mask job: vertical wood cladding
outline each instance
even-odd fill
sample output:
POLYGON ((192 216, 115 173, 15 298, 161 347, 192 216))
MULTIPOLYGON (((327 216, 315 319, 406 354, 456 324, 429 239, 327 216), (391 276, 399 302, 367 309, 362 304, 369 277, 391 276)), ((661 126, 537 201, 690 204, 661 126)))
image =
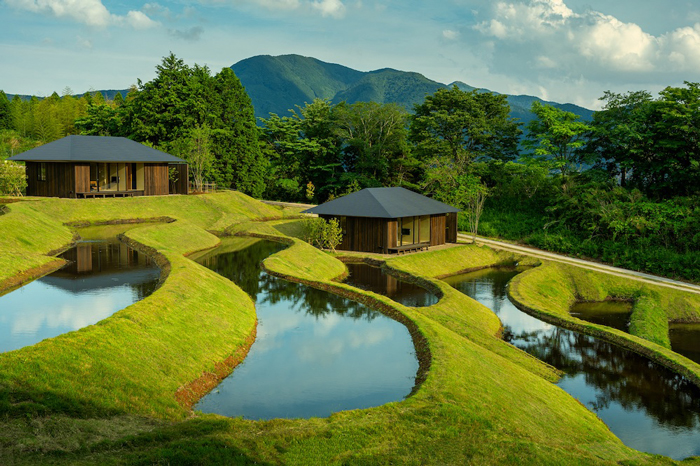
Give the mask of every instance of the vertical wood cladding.
MULTIPOLYGON (((387 251, 387 225, 388 219, 356 217, 346 217, 345 224, 345 231, 342 242, 337 249, 345 250, 378 253, 382 253, 387 251)), ((329 220, 336 217, 340 222, 340 217, 321 215, 320 217, 329 220)))
MULTIPOLYGON (((26 192, 28 196, 75 198, 77 193, 90 193, 90 163, 54 162, 26 162, 27 186, 26 192), (46 168, 46 175, 45 180, 39 180, 39 175, 42 163, 46 168)), ((154 164, 144 164, 144 195, 167 195, 170 191, 170 186, 168 172, 168 164, 154 164)), ((176 188, 178 194, 188 194, 188 169, 186 164, 178 164, 178 168, 181 175, 176 188)), ((124 185, 125 190, 132 191, 132 185, 124 185)), ((129 173, 133 177, 135 173, 129 173)))
MULTIPOLYGON (((75 188, 74 193, 81 192, 90 192, 90 163, 75 163, 75 188)), ((76 197, 74 195, 70 197, 76 197)))
POLYGON ((170 183, 170 194, 189 194, 189 187, 188 164, 170 164, 170 167, 174 167, 176 169, 177 177, 177 181, 170 183))
POLYGON ((168 164, 158 164, 146 163, 144 166, 144 195, 165 195, 169 194, 169 189, 168 164))
POLYGON ((435 246, 445 244, 446 234, 446 214, 438 214, 436 215, 432 215, 430 220, 431 224, 431 236, 430 245, 435 246))
POLYGON ((397 246, 398 242, 398 236, 397 238, 398 230, 398 219, 388 219, 387 222, 387 238, 386 247, 384 253, 388 253, 388 248, 393 248, 397 246))
POLYGON ((50 162, 26 162, 28 180, 27 195, 33 196, 54 197, 75 197, 76 188, 75 190, 76 171, 75 164, 71 163, 50 162), (46 176, 45 180, 38 180, 40 169, 42 163, 46 168, 46 176))
POLYGON ((454 212, 452 213, 446 213, 446 242, 451 243, 457 243, 458 214, 454 212))
MULTIPOLYGON (((344 250, 377 253, 389 253, 388 249, 396 247, 397 243, 398 224, 397 219, 367 218, 360 217, 346 217, 344 222, 345 228, 342 241, 337 249, 344 250)), ((445 244, 447 236, 453 235, 456 243, 456 220, 447 228, 448 223, 446 214, 439 214, 430 216, 431 239, 429 245, 434 246, 445 244)), ((336 218, 340 221, 339 217, 324 215, 319 216, 327 220, 336 218)))

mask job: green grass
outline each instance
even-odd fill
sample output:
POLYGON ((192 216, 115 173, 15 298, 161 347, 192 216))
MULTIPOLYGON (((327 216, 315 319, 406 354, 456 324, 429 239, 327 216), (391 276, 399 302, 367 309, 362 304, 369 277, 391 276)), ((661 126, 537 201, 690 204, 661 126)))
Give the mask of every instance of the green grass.
MULTIPOLYGON (((0 217, 0 248, 13 254, 9 270, 0 269, 0 281, 36 266, 37 261, 51 261, 42 254, 70 243, 72 233, 63 223, 107 221, 117 219, 171 217, 176 222, 144 225, 126 232, 127 237, 157 251, 169 264, 169 275, 163 286, 147 298, 94 325, 0 356, 0 464, 411 464, 673 464, 669 461, 626 448, 597 417, 551 382, 558 377, 555 370, 498 339, 500 323, 492 312, 433 277, 519 259, 472 245, 394 258, 385 265, 400 273, 411 273, 440 291, 442 299, 432 307, 411 309, 383 297, 332 281, 346 269, 335 257, 284 235, 272 225, 252 222, 256 218, 282 217, 285 213, 234 193, 220 195, 84 201, 52 200, 12 204, 8 213, 0 217), (270 271, 360 299, 403 320, 414 333, 426 377, 422 385, 408 399, 371 409, 340 412, 325 419, 253 421, 192 413, 176 401, 175 393, 204 374, 219 371, 223 361, 243 350, 256 322, 252 301, 237 286, 184 256, 216 245, 220 241, 208 231, 275 237, 292 245, 263 262, 270 271)), ((578 291, 600 295, 604 290, 593 277, 578 291)), ((549 292, 558 302, 567 303, 564 293, 552 288, 549 292)))
POLYGON ((700 384, 700 365, 670 350, 670 342, 668 334, 669 321, 700 321, 700 295, 678 291, 559 263, 545 262, 541 266, 518 275, 511 281, 509 292, 511 299, 541 318, 559 325, 599 337, 639 352, 679 372, 700 384), (577 319, 568 313, 575 301, 602 301, 606 299, 622 299, 634 301, 629 333, 577 319))

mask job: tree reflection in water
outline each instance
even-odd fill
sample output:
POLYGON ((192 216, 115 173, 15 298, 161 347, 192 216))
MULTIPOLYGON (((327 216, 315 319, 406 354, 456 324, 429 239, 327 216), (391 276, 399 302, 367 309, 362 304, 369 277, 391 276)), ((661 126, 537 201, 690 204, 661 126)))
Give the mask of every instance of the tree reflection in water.
POLYGON ((545 323, 520 311, 507 298, 507 282, 521 271, 515 269, 490 269, 445 279, 450 285, 494 310, 504 324, 504 340, 566 373, 559 385, 577 398, 584 401, 607 423, 621 429, 614 432, 625 441, 625 428, 635 432, 639 444, 627 444, 638 449, 667 455, 679 459, 691 454, 700 454, 700 389, 687 379, 640 355, 604 341, 545 323), (654 421, 649 423, 651 431, 639 435, 639 418, 632 415, 630 425, 618 427, 621 411, 639 413, 654 421), (671 440, 660 447, 644 444, 644 434, 650 438, 677 435, 686 445, 674 446, 671 440), (617 417, 606 419, 606 415, 617 417))
POLYGON ((276 304, 283 301, 288 301, 296 312, 303 312, 318 317, 333 313, 356 319, 362 318, 368 321, 373 320, 379 313, 361 304, 334 294, 304 285, 283 280, 264 272, 260 266, 261 262, 270 255, 282 250, 286 245, 269 241, 260 241, 251 246, 241 250, 209 257, 198 262, 237 284, 259 304, 276 304))
POLYGON ((286 281, 263 272, 259 263, 270 255, 282 249, 283 245, 266 241, 232 238, 210 253, 215 257, 202 258, 199 262, 238 283, 255 301, 258 324, 256 340, 242 364, 214 390, 200 400, 195 409, 205 412, 256 419, 325 417, 334 412, 371 407, 402 399, 412 390, 418 365, 411 337, 405 326, 363 305, 328 292, 286 281))

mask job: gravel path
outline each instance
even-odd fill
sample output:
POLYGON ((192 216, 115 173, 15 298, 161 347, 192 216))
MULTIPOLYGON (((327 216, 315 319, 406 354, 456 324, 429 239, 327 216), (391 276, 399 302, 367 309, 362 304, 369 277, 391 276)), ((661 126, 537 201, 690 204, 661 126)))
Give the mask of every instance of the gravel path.
MULTIPOLYGON (((506 250, 531 256, 546 260, 564 263, 583 268, 656 285, 693 293, 700 294, 700 285, 692 284, 640 272, 638 272, 594 262, 549 252, 526 246, 515 245, 478 236, 476 238, 476 244, 483 244, 496 249, 506 250)), ((471 243, 473 236, 459 233, 458 240, 471 243)))

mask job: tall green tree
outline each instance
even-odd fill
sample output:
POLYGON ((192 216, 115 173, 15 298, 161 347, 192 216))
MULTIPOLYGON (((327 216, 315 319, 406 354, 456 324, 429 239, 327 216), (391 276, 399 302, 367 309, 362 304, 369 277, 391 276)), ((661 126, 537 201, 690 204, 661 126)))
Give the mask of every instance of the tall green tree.
POLYGON ((527 125, 528 132, 525 146, 534 150, 534 155, 538 158, 552 162, 552 166, 560 172, 564 179, 574 167, 579 155, 579 149, 584 146, 589 127, 585 122, 580 121, 580 116, 540 102, 534 101, 530 110, 538 117, 527 125))
POLYGON ((459 189, 465 176, 469 175, 472 163, 479 159, 489 159, 508 160, 514 158, 517 153, 518 139, 520 134, 519 123, 509 116, 510 108, 504 96, 476 90, 466 93, 455 86, 450 89, 440 89, 425 99, 424 103, 415 106, 415 114, 411 117, 409 138, 415 145, 415 152, 425 166, 424 189, 426 193, 438 195, 459 189))
POLYGON ((518 139, 520 133, 519 124, 509 116, 510 109, 505 96, 476 90, 469 92, 462 91, 456 86, 450 89, 440 89, 425 99, 424 103, 415 106, 415 113, 411 119, 410 138, 416 145, 417 154, 425 161, 433 157, 449 158, 463 172, 476 158, 489 158, 506 160, 516 158, 518 139))
POLYGON ((611 175, 619 178, 622 185, 631 188, 635 188, 654 199, 666 199, 675 196, 686 196, 700 193, 700 84, 687 82, 684 87, 666 87, 655 100, 646 90, 624 94, 606 93, 602 99, 606 102, 601 112, 595 112, 591 126, 590 139, 587 149, 598 157, 598 164, 606 169, 611 175))
POLYGON ((604 102, 602 109, 593 114, 585 150, 589 159, 604 169, 613 177, 619 177, 622 187, 627 186, 628 178, 635 166, 638 159, 649 159, 653 151, 653 125, 651 117, 653 109, 651 93, 644 91, 636 91, 623 94, 606 91, 600 100, 604 102))
POLYGON ((333 107, 328 100, 316 99, 311 103, 291 111, 291 116, 280 117, 274 114, 268 119, 262 119, 263 125, 262 133, 272 156, 270 170, 281 181, 273 186, 278 195, 286 191, 301 195, 304 187, 310 182, 316 187, 313 200, 322 202, 343 188, 343 175, 345 171, 343 164, 342 139, 339 135, 337 121, 333 107))
POLYGON ((5 129, 13 129, 12 120, 12 114, 10 105, 10 101, 4 91, 0 90, 0 130, 5 129))
POLYGON ((167 151, 178 152, 192 129, 206 124, 210 129, 210 148, 215 158, 212 176, 219 186, 234 188, 256 197, 263 193, 266 162, 260 150, 252 103, 241 83, 230 68, 225 68, 213 77, 208 68, 197 65, 190 67, 171 53, 156 68, 156 78, 146 83, 138 82, 138 91, 131 90, 125 101, 118 109, 125 135, 140 142, 148 142, 167 151))

